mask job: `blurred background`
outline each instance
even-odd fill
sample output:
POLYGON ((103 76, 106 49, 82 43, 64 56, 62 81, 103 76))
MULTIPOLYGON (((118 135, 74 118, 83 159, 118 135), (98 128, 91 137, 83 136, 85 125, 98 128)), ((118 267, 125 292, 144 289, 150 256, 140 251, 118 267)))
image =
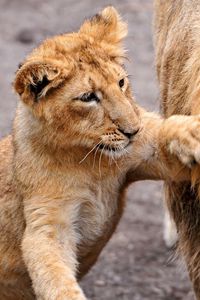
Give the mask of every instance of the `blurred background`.
MULTIPOLYGON (((70 0, 0 0, 0 137, 7 135, 11 130, 15 110, 18 99, 13 92, 11 84, 18 65, 30 51, 45 38, 57 34, 77 30, 85 18, 93 15, 107 5, 114 5, 129 25, 129 35, 126 41, 126 45, 130 59, 127 63, 127 68, 130 75, 136 100, 147 109, 157 111, 159 110, 158 92, 154 66, 154 52, 152 38, 152 17, 153 9, 152 0, 95 0, 84 0, 80 1, 70 0)), ((190 283, 184 270, 183 264, 173 258, 173 253, 166 248, 162 237, 163 207, 162 184, 153 182, 143 182, 132 185, 128 190, 126 211, 116 232, 102 253, 98 262, 92 270, 81 283, 89 300, 192 300, 190 283)))

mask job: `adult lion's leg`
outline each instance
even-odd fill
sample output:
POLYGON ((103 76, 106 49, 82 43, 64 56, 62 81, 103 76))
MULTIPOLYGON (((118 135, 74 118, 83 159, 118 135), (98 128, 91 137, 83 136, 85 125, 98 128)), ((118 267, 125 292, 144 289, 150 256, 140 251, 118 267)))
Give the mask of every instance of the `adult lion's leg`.
POLYGON ((179 248, 181 252, 185 257, 189 273, 193 286, 195 294, 197 299, 200 300, 200 201, 199 197, 197 197, 196 193, 191 193, 191 189, 187 189, 181 196, 182 209, 183 219, 182 223, 180 225, 180 241, 179 248))
POLYGON ((26 275, 28 274, 24 274, 24 277, 22 274, 22 277, 17 276, 11 280, 3 282, 0 282, 0 300, 36 300, 36 298, 34 292, 32 288, 32 284, 30 278, 26 275))
POLYGON ((194 289, 196 296, 198 300, 200 299, 200 202, 197 196, 197 191, 194 189, 192 189, 190 184, 186 184, 186 185, 174 183, 170 183, 167 187, 167 192, 168 194, 166 198, 168 207, 171 214, 175 221, 177 228, 179 236, 178 250, 184 257, 186 261, 190 277, 193 284, 194 289))
POLYGON ((16 286, 0 284, 0 299, 3 300, 36 300, 36 299, 31 288, 26 289, 21 286, 16 286))

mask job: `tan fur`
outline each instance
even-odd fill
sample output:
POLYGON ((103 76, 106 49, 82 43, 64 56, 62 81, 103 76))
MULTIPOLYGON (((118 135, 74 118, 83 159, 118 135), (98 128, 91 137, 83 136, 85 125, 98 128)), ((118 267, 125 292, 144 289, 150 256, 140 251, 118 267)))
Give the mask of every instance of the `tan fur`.
POLYGON ((109 7, 91 20, 85 22, 78 33, 66 34, 47 40, 30 54, 16 74, 14 86, 21 99, 17 111, 14 123, 13 134, 0 142, 0 185, 1 189, 0 200, 0 300, 20 299, 59 300, 81 300, 86 299, 77 282, 90 268, 95 262, 102 249, 111 236, 122 214, 125 203, 125 190, 129 183, 141 179, 172 179, 180 181, 190 180, 190 170, 181 163, 193 159, 199 160, 198 153, 200 134, 194 140, 193 136, 200 125, 200 117, 172 117, 165 121, 154 114, 146 112, 134 102, 126 73, 122 66, 124 51, 121 43, 126 34, 126 26, 113 8, 109 7), (89 102, 83 102, 83 94, 94 92, 89 102), (124 78, 124 85, 120 87, 118 82, 124 78), (190 128, 191 121, 195 125, 190 128))
MULTIPOLYGON (((155 0, 155 5, 156 49, 158 78, 160 82, 161 98, 164 115, 168 117, 174 114, 184 114, 188 115, 200 113, 200 38, 200 4, 198 0, 187 1, 187 0, 178 1, 166 0, 155 0)), ((197 299, 200 299, 200 204, 199 200, 200 196, 200 171, 199 167, 195 167, 191 174, 191 183, 186 185, 174 184, 166 184, 166 196, 169 209, 176 223, 180 239, 179 244, 179 248, 181 252, 185 257, 193 284, 197 299), (192 184, 194 188, 190 189, 192 184)))

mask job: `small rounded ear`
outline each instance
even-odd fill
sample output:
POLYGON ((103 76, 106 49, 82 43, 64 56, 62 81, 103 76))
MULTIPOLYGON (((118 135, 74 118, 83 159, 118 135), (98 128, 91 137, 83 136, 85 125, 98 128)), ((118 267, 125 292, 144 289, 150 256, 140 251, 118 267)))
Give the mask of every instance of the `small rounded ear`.
POLYGON ((19 94, 22 100, 27 103, 31 101, 32 102, 37 102, 54 88, 58 87, 69 75, 69 69, 63 68, 59 62, 45 61, 29 61, 22 65, 16 74, 16 77, 14 81, 14 87, 15 91, 19 94))
POLYGON ((103 22, 105 27, 108 27, 105 29, 108 29, 107 33, 105 36, 108 42, 113 43, 119 43, 126 37, 128 33, 128 29, 127 24, 123 21, 122 21, 121 17, 118 13, 116 9, 113 7, 111 6, 106 8, 101 12, 100 16, 100 20, 101 18, 103 22))
POLYGON ((121 43, 126 36, 128 32, 127 25, 124 21, 122 21, 120 16, 115 8, 111 6, 104 8, 103 11, 96 15, 91 19, 84 22, 79 31, 79 33, 88 35, 89 37, 93 37, 94 41, 98 41, 103 43, 109 45, 111 50, 114 55, 114 49, 116 52, 116 56, 124 56, 124 50, 121 43))

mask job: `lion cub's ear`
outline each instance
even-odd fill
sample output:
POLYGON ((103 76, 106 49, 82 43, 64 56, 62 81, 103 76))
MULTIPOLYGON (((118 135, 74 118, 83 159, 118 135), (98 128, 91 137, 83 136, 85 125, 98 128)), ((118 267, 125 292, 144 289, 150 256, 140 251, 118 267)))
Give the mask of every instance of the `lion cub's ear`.
POLYGON ((96 41, 101 42, 110 46, 111 47, 105 50, 109 50, 111 54, 112 51, 114 55, 124 56, 124 51, 121 43, 128 33, 127 24, 121 20, 121 18, 117 11, 114 7, 110 6, 105 8, 102 12, 96 15, 91 19, 85 21, 81 27, 79 32, 87 35, 91 37, 96 41))
POLYGON ((70 70, 61 66, 60 62, 41 61, 29 61, 22 65, 16 74, 16 77, 14 83, 14 87, 15 91, 19 94, 22 100, 27 103, 34 102, 38 102, 40 98, 47 96, 48 93, 59 86, 69 75, 70 70))

